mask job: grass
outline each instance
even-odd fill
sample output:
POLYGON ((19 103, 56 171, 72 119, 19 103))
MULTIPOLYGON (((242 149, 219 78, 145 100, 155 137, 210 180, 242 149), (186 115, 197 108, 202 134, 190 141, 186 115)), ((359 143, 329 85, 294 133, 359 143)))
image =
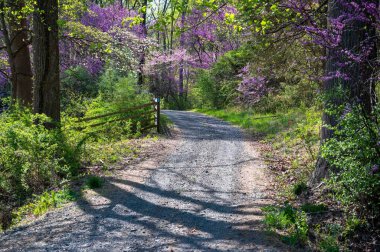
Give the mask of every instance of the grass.
POLYGON ((305 212, 297 209, 286 203, 283 207, 271 206, 265 207, 263 208, 264 216, 264 222, 266 226, 269 231, 279 230, 283 231, 286 235, 282 235, 282 240, 287 243, 291 245, 295 245, 304 244, 307 240, 307 234, 309 228, 307 222, 307 217, 305 212))
POLYGON ((304 182, 299 182, 294 185, 292 189, 294 194, 298 196, 302 194, 303 192, 307 191, 308 188, 306 183, 304 182))
POLYGON ((274 137, 278 133, 284 130, 294 127, 297 123, 305 118, 305 113, 301 111, 293 110, 286 113, 255 113, 251 111, 244 111, 240 109, 230 108, 232 109, 216 110, 202 109, 198 109, 195 111, 219 118, 241 127, 257 134, 264 135, 268 137, 274 137))
POLYGON ((306 203, 301 206, 302 211, 306 212, 307 213, 319 213, 324 212, 328 210, 328 207, 326 205, 322 204, 316 204, 306 203))
POLYGON ((37 217, 42 215, 51 209, 60 207, 69 202, 75 201, 78 197, 78 193, 75 192, 68 189, 63 189, 58 191, 46 191, 42 194, 34 197, 29 203, 23 206, 12 212, 12 226, 16 226, 22 222, 25 218, 29 216, 33 216, 37 217))
POLYGON ((91 189, 97 189, 102 187, 103 183, 103 179, 99 177, 95 176, 89 176, 91 177, 87 178, 86 183, 86 188, 91 189))

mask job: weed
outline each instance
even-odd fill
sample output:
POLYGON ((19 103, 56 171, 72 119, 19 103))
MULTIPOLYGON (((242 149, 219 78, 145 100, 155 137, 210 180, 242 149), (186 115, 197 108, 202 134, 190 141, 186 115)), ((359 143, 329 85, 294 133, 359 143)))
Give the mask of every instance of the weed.
POLYGON ((339 245, 337 241, 336 237, 335 237, 331 235, 326 235, 319 243, 319 249, 324 252, 339 252, 340 250, 339 245))
POLYGON ((302 194, 303 192, 307 191, 308 188, 305 182, 298 182, 300 183, 296 183, 293 187, 293 190, 292 190, 294 194, 298 196, 302 194))
POLYGON ((301 210, 307 213, 316 213, 323 212, 327 211, 328 207, 326 205, 322 204, 316 204, 306 203, 301 206, 301 210))
POLYGON ((22 221, 25 217, 30 215, 39 216, 45 213, 49 210, 53 208, 57 208, 68 202, 75 201, 78 197, 76 193, 68 189, 64 189, 59 191, 46 191, 42 194, 38 196, 34 196, 34 199, 29 203, 23 206, 12 212, 12 226, 16 225, 22 221))
POLYGON ((271 206, 263 208, 263 211, 265 214, 264 222, 269 230, 272 231, 275 229, 283 230, 288 234, 283 237, 284 242, 293 245, 300 244, 304 244, 307 239, 308 228, 306 212, 298 210, 287 204, 283 207, 279 207, 271 206))
POLYGON ((93 176, 89 177, 86 181, 86 187, 90 189, 97 189, 102 187, 103 183, 103 182, 102 178, 96 176, 93 176))
POLYGON ((342 230, 341 226, 340 226, 336 224, 330 224, 325 227, 325 232, 323 233, 321 232, 319 224, 316 230, 317 232, 319 237, 319 241, 317 242, 317 246, 320 251, 327 252, 339 252, 340 248, 338 240, 339 235, 341 234, 342 230))

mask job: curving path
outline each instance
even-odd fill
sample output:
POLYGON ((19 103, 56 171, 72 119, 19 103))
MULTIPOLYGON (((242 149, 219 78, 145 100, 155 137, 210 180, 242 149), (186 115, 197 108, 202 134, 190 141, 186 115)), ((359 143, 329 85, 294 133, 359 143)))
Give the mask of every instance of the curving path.
MULTIPOLYGON (((217 119, 191 112, 165 111, 180 131, 179 138, 168 141, 165 158, 161 160, 148 160, 139 165, 128 167, 108 179, 104 187, 98 190, 89 192, 78 202, 48 214, 43 218, 31 224, 9 232, 0 236, 0 251, 287 251, 286 247, 265 232, 261 224, 262 215, 259 209, 270 202, 266 196, 265 191, 268 186, 263 164, 251 143, 247 140, 241 130, 217 119)), ((166 146, 157 146, 158 152, 166 146)))

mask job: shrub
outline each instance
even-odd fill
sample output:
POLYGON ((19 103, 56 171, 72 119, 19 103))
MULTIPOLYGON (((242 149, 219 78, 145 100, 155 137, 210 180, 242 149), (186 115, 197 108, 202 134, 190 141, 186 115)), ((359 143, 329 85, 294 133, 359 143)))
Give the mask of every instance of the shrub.
POLYGON ((86 110, 87 104, 94 98, 98 95, 99 91, 99 86, 96 77, 92 76, 85 68, 81 67, 74 67, 65 71, 64 75, 61 82, 62 89, 61 94, 61 104, 62 110, 68 115, 78 117, 83 116, 86 110))
POLYGON ((335 137, 328 140, 322 148, 322 155, 334 169, 328 182, 328 184, 335 193, 336 198, 350 211, 355 210, 359 210, 360 217, 371 217, 377 219, 380 217, 380 173, 376 169, 380 163, 380 157, 379 153, 380 149, 380 141, 378 133, 379 125, 377 122, 380 114, 380 110, 379 106, 371 116, 365 116, 359 107, 355 107, 350 112, 346 112, 339 124, 335 129, 335 137))
POLYGON ((79 166, 79 154, 76 150, 75 146, 68 144, 65 136, 59 128, 53 129, 48 129, 44 126, 49 120, 46 116, 32 113, 29 109, 22 108, 16 105, 9 110, 0 115, 0 204, 12 205, 22 203, 25 199, 33 194, 41 193, 47 189, 58 185, 62 179, 70 177, 76 173, 79 166))

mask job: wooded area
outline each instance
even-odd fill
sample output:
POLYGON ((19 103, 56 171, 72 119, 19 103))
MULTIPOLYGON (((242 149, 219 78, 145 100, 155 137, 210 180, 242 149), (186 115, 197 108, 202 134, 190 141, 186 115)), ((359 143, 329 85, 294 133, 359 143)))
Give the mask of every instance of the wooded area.
POLYGON ((277 205, 265 210, 268 229, 287 232, 293 245, 320 251, 361 250, 376 251, 380 245, 380 108, 378 104, 380 74, 379 47, 380 10, 378 0, 117 0, 0 0, 0 58, 0 112, 0 221, 4 230, 15 224, 15 211, 46 191, 60 190, 64 181, 71 181, 84 173, 86 165, 102 161, 105 156, 123 156, 122 152, 104 146, 140 136, 147 125, 132 113, 127 114, 128 121, 114 117, 117 113, 131 107, 143 108, 146 113, 154 97, 161 97, 163 109, 188 110, 192 109, 222 118, 245 128, 268 147, 268 157, 281 161, 273 165, 273 175, 277 184, 277 205), (106 130, 96 133, 85 130, 93 124, 106 130), (75 124, 78 120, 87 124, 79 132, 75 124), (303 231, 297 222, 305 223, 303 231), (302 208, 306 204, 315 210, 302 208), (106 120, 102 114, 111 115, 106 120), (95 118, 88 123, 85 118, 95 118))

